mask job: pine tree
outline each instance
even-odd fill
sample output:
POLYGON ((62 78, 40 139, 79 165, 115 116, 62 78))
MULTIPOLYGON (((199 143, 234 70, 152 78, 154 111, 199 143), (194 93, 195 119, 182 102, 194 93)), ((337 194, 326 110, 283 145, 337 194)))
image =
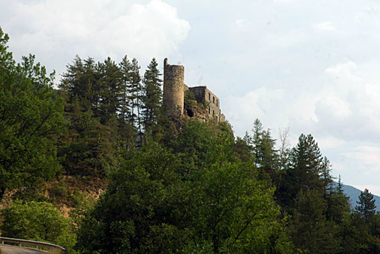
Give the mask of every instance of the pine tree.
POLYGON ((344 194, 343 189, 340 177, 339 178, 338 183, 336 184, 332 182, 328 185, 328 188, 326 188, 327 192, 325 194, 325 198, 327 201, 328 207, 326 213, 326 218, 338 224, 342 224, 343 222, 344 217, 349 215, 350 212, 349 197, 344 194))
POLYGON ((135 147, 135 143, 136 137, 133 124, 129 120, 132 119, 132 102, 129 97, 128 90, 131 85, 132 79, 132 65, 126 55, 119 64, 119 68, 121 73, 121 80, 123 84, 122 86, 123 90, 120 102, 120 110, 118 113, 118 143, 120 147, 125 148, 129 150, 135 147))
POLYGON ((279 156, 279 167, 278 165, 279 170, 284 170, 287 168, 289 159, 290 150, 289 146, 290 146, 288 138, 289 138, 289 130, 288 128, 284 130, 279 130, 280 135, 279 136, 281 144, 280 143, 279 156))
POLYGON ((120 106, 119 100, 123 96, 122 92, 123 90, 121 77, 121 73, 117 65, 109 58, 103 63, 95 63, 93 59, 89 58, 84 61, 77 56, 72 65, 68 65, 67 70, 59 86, 66 99, 66 117, 71 123, 67 136, 59 150, 60 154, 67 158, 63 163, 67 173, 74 174, 97 176, 104 176, 106 170, 113 161, 113 157, 115 153, 115 139, 118 127, 116 123, 117 116, 120 106))
POLYGON ((260 178, 264 178, 268 177, 267 173, 271 173, 271 176, 273 179, 277 169, 278 159, 277 151, 275 148, 275 139, 272 139, 270 129, 266 130, 263 130, 262 124, 259 119, 256 119, 252 130, 253 134, 251 138, 247 133, 244 138, 252 151, 255 159, 255 164, 258 169, 260 173, 260 178))
POLYGON ((118 112, 120 112, 122 105, 123 93, 125 90, 125 85, 122 81, 122 73, 120 70, 118 65, 108 57, 103 63, 97 63, 97 71, 99 74, 99 78, 97 81, 97 85, 100 89, 99 93, 100 101, 100 115, 97 117, 100 117, 100 122, 104 125, 112 126, 112 120, 115 120, 118 112))
POLYGON ((322 193, 315 189, 306 189, 299 192, 295 201, 295 211, 290 224, 290 233, 294 243, 297 248, 303 251, 302 253, 311 253, 315 254, 326 253, 324 254, 338 253, 339 249, 339 240, 335 236, 337 233, 332 223, 328 222, 326 219, 327 202, 323 197, 322 193))
POLYGON ((127 90, 128 98, 130 102, 130 124, 135 128, 138 138, 138 144, 142 142, 143 129, 141 115, 142 97, 142 93, 141 78, 139 73, 140 67, 137 60, 134 58, 132 61, 130 69, 129 81, 127 85, 127 90))
POLYGON ((364 217, 364 219, 367 224, 371 221, 375 214, 376 210, 375 200, 373 196, 368 190, 369 189, 365 189, 363 193, 362 191, 359 197, 359 201, 357 201, 357 205, 358 204, 355 208, 356 212, 357 210, 363 219, 364 217))
POLYGON ((95 68, 96 64, 93 58, 89 58, 83 61, 79 56, 76 56, 73 61, 73 63, 67 66, 67 72, 63 74, 63 78, 59 86, 60 89, 65 92, 66 100, 68 104, 68 110, 70 113, 70 106, 75 98, 75 97, 79 98, 80 106, 82 111, 88 111, 92 110, 96 116, 98 114, 100 103, 100 97, 99 92, 100 88, 95 85, 97 85, 98 75, 95 68))
POLYGON ((157 126, 162 113, 162 92, 161 88, 162 84, 162 80, 160 78, 161 75, 157 67, 158 65, 155 59, 153 58, 146 71, 144 75, 143 82, 143 90, 142 103, 143 101, 142 110, 142 120, 143 118, 145 132, 151 134, 157 134, 158 130, 157 126))
POLYGON ((261 168, 263 165, 263 157, 262 150, 260 146, 261 142, 262 144, 263 129, 261 121, 259 119, 255 119, 253 126, 252 133, 253 131, 253 135, 251 139, 252 144, 253 154, 255 158, 255 161, 256 167, 261 168))
POLYGON ((325 192, 325 188, 326 186, 324 180, 321 180, 322 171, 324 170, 323 159, 318 144, 310 134, 306 136, 302 133, 299 138, 299 141, 296 147, 292 149, 290 156, 290 164, 282 181, 282 184, 276 193, 279 203, 287 210, 292 210, 294 207, 294 199, 301 190, 305 191, 307 189, 317 189, 322 192, 325 192))

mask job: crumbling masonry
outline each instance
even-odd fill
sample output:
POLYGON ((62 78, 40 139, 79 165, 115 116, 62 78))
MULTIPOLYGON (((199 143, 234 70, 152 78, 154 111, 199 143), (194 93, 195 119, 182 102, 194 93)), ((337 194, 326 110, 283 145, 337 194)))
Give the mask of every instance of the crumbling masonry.
POLYGON ((184 66, 178 65, 169 65, 167 58, 164 61, 164 89, 163 87, 164 101, 168 116, 174 119, 179 119, 185 116, 193 117, 193 114, 190 109, 186 109, 184 103, 185 91, 188 90, 192 91, 194 93, 197 103, 201 103, 207 106, 206 110, 208 114, 208 118, 216 118, 217 121, 225 121, 225 116, 221 112, 220 105, 220 101, 218 97, 214 94, 205 86, 189 87, 185 85, 184 80, 184 66))

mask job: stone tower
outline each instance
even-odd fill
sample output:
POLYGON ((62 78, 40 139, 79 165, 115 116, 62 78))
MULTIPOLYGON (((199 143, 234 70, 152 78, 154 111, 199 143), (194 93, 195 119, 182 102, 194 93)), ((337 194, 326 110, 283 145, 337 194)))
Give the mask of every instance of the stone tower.
POLYGON ((166 57, 164 63, 164 77, 163 96, 164 102, 168 116, 178 120, 183 115, 184 109, 184 92, 185 88, 184 79, 184 66, 178 65, 169 65, 166 57))

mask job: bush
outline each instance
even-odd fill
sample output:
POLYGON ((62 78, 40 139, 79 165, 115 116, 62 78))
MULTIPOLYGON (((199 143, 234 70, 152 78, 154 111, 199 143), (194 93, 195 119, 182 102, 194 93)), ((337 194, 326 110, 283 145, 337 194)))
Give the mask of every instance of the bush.
POLYGON ((56 244, 65 247, 72 247, 76 241, 75 235, 71 233, 71 228, 70 221, 62 216, 58 210, 51 204, 46 202, 37 202, 33 201, 29 202, 24 202, 16 200, 11 207, 0 210, 3 218, 3 224, 0 228, 3 236, 17 238, 47 242, 56 244))

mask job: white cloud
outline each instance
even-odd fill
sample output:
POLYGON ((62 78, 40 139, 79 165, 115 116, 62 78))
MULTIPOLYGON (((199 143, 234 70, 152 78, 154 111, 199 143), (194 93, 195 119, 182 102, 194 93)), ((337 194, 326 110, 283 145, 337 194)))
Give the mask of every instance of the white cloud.
POLYGON ((327 22, 323 22, 313 26, 315 27, 315 28, 322 31, 334 31, 338 30, 336 28, 331 21, 325 21, 327 22))
POLYGON ((310 38, 301 30, 296 29, 292 29, 290 30, 285 32, 267 33, 262 39, 263 43, 265 43, 265 46, 271 49, 271 50, 276 49, 284 49, 288 50, 292 48, 293 47, 298 47, 303 44, 307 42, 310 38))
MULTIPOLYGON (((318 141, 319 146, 321 149, 336 148, 341 147, 346 144, 346 141, 339 139, 333 136, 326 136, 328 137, 319 138, 318 141)), ((336 165, 335 163, 334 167, 334 169, 336 165)))
POLYGON ((342 98, 337 94, 332 91, 326 91, 328 92, 324 93, 322 98, 318 100, 316 106, 316 110, 319 114, 318 115, 324 114, 324 116, 334 117, 339 119, 340 120, 344 119, 352 115, 352 111, 350 109, 349 103, 342 98))
POLYGON ((294 2, 294 0, 274 0, 274 2, 286 3, 290 2, 294 2))
POLYGON ((117 1, 101 0, 91 1, 91 9, 88 2, 72 0, 64 1, 47 0, 34 3, 25 2, 12 5, 13 10, 17 15, 7 22, 3 30, 11 35, 10 44, 11 50, 20 54, 25 55, 32 53, 37 55, 37 59, 45 65, 57 69, 60 74, 66 64, 70 62, 76 54, 84 58, 90 56, 100 61, 109 56, 119 62, 124 55, 137 58, 144 67, 154 57, 160 60, 167 56, 180 55, 179 46, 186 38, 190 29, 189 22, 178 17, 177 9, 159 0, 153 0, 146 4, 134 4, 130 1, 115 0, 117 1))
POLYGON ((342 78, 342 77, 346 79, 354 79, 355 81, 359 81, 362 79, 359 79, 352 74, 352 73, 357 67, 356 63, 352 61, 349 61, 345 63, 341 63, 334 66, 330 67, 325 70, 326 73, 336 78, 342 78))
MULTIPOLYGON (((272 115, 276 113, 276 108, 273 106, 276 105, 282 104, 284 97, 284 90, 280 89, 274 90, 270 90, 264 87, 261 87, 257 89, 252 91, 241 97, 235 96, 227 97, 223 104, 223 111, 228 118, 230 122, 237 124, 234 129, 238 133, 243 133, 252 129, 252 124, 256 118, 260 119, 267 126, 272 124, 267 121, 274 116, 272 115)), ((287 126, 286 118, 281 119, 280 115, 276 120, 277 124, 283 120, 283 126, 287 126)))
POLYGON ((318 96, 320 97, 316 104, 316 114, 320 123, 319 130, 324 130, 325 133, 329 133, 347 141, 358 140, 362 140, 373 141, 373 137, 380 137, 380 116, 376 113, 380 111, 380 82, 374 83, 369 83, 364 75, 363 77, 358 70, 361 67, 349 60, 348 62, 330 67, 325 70, 327 84, 323 86, 318 96))
POLYGON ((380 147, 366 146, 360 146, 355 149, 356 151, 344 153, 345 156, 358 160, 363 164, 370 166, 371 172, 371 173, 378 172, 380 171, 380 147))
POLYGON ((247 22, 248 23, 246 19, 237 19, 236 21, 235 19, 234 25, 239 28, 241 28, 247 26, 247 22))
POLYGON ((361 168, 366 175, 380 171, 380 150, 356 150, 347 152, 348 147, 353 147, 349 144, 354 141, 373 142, 375 137, 380 137, 380 117, 376 112, 380 112, 380 84, 367 84, 365 77, 358 72, 359 67, 353 60, 326 68, 324 74, 326 78, 320 87, 310 92, 307 86, 297 89, 282 89, 267 87, 260 87, 252 90, 241 96, 230 96, 224 100, 222 109, 238 134, 242 135, 246 131, 251 129, 254 119, 259 118, 265 127, 273 130, 272 135, 276 138, 278 128, 290 127, 291 134, 294 139, 292 143, 296 143, 300 133, 311 134, 316 137, 322 149, 326 149, 330 152, 340 150, 340 155, 334 156, 333 164, 340 165, 338 172, 349 172, 351 167, 361 168), (355 165, 347 166, 346 162, 356 160, 355 165))
POLYGON ((98 35, 97 42, 105 38, 112 38, 109 42, 109 47, 118 53, 126 52, 129 48, 142 58, 147 59, 154 57, 163 58, 168 54, 176 53, 179 54, 178 49, 179 44, 184 41, 190 29, 190 24, 186 21, 178 18, 176 9, 167 4, 157 0, 153 0, 148 5, 133 4, 131 8, 127 14, 112 20, 102 29, 98 35))

